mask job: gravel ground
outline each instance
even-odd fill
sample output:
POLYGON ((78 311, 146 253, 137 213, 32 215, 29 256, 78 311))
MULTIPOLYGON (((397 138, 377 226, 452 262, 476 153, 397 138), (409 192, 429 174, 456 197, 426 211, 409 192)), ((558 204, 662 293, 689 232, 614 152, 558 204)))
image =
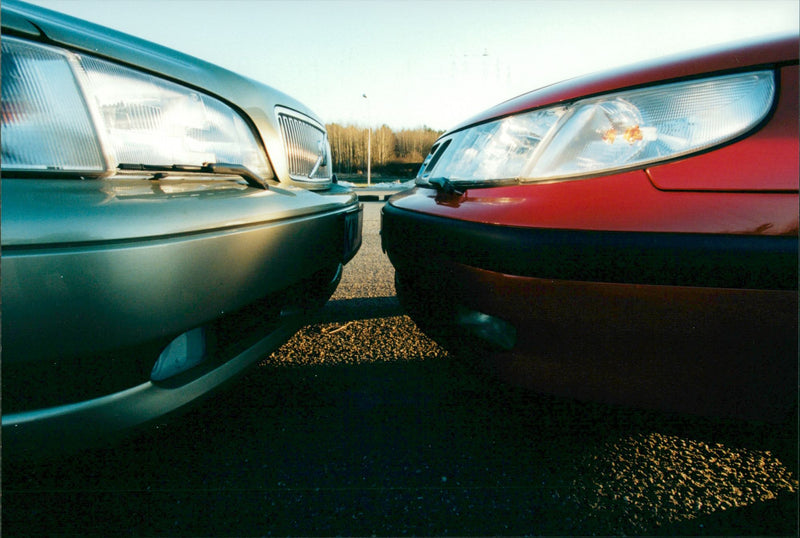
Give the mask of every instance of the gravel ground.
POLYGON ((123 444, 33 466, 3 463, 3 530, 8 536, 109 535, 151 536, 382 535, 797 535, 797 429, 674 415, 592 404, 534 394, 503 385, 462 364, 423 335, 401 310, 394 295, 392 268, 379 248, 379 203, 366 203, 363 250, 346 269, 340 288, 314 321, 230 389, 182 418, 158 426, 123 444))

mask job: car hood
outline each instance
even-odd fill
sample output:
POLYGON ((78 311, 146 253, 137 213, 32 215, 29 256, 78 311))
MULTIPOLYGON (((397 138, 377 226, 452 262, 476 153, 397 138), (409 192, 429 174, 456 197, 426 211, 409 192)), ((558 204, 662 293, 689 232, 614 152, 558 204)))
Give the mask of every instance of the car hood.
MULTIPOLYGON (((237 74, 226 69, 163 46, 67 15, 14 0, 3 0, 1 20, 3 32, 45 41, 121 63, 170 79, 180 84, 192 86, 221 100, 244 112, 257 129, 269 155, 282 155, 280 131, 275 110, 276 105, 302 113, 324 126, 321 119, 307 107, 293 98, 267 85, 237 74)), ((276 175, 283 180, 289 178, 286 164, 281 158, 280 162, 271 161, 276 175)))

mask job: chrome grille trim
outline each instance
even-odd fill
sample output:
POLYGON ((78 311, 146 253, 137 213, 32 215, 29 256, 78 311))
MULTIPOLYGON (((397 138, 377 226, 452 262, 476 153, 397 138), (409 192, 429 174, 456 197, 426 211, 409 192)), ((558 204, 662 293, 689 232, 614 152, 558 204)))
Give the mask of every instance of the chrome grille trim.
POLYGON ((324 183, 331 180, 331 166, 330 149, 325 129, 312 119, 290 110, 281 108, 277 110, 278 121, 286 155, 289 175, 294 180, 304 182, 324 183))

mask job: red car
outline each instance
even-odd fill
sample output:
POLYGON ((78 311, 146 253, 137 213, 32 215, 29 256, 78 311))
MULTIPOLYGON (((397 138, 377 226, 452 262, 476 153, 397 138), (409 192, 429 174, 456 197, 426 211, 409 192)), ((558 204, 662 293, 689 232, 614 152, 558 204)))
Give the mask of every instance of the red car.
POLYGON ((770 420, 796 408, 798 371, 798 37, 794 35, 698 52, 555 84, 503 103, 446 132, 433 146, 418 175, 415 188, 392 197, 383 209, 382 242, 396 270, 397 293, 402 303, 422 328, 458 354, 486 362, 499 376, 539 391, 620 404, 685 412, 770 420))

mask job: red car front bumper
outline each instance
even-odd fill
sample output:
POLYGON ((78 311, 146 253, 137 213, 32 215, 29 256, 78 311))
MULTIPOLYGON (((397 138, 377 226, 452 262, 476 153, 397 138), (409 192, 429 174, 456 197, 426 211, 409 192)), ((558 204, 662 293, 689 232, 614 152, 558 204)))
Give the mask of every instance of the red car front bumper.
MULTIPOLYGON (((607 232, 510 227, 452 219, 399 208, 390 202, 383 210, 382 243, 396 269, 399 298, 422 327, 453 350, 471 353, 507 380, 541 391, 614 403, 696 413, 774 420, 782 417, 797 395, 797 237, 709 234, 607 232)), ((421 189, 403 196, 397 206, 427 205, 433 191, 421 189)))

